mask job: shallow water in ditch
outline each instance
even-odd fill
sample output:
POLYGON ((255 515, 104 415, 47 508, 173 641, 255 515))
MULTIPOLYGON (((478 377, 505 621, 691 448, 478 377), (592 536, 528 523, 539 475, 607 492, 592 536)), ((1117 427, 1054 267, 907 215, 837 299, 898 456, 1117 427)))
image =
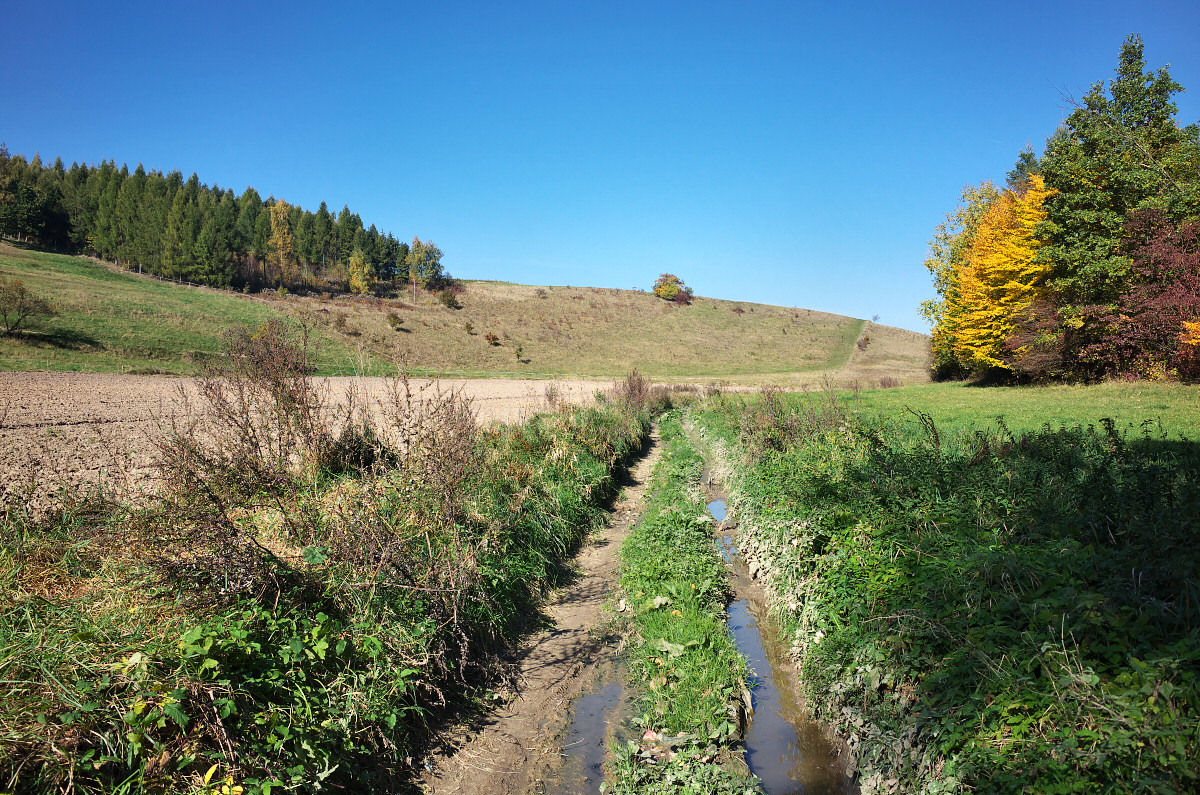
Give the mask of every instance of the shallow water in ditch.
MULTIPOLYGON (((788 674, 787 645, 780 636, 780 630, 763 603, 749 586, 750 580, 732 534, 722 534, 716 539, 723 558, 734 570, 734 584, 738 599, 729 606, 729 632, 754 673, 753 696, 754 712, 745 738, 746 758, 751 771, 759 777, 768 795, 850 793, 858 791, 843 775, 841 763, 819 725, 808 719, 801 709, 788 674)), ((724 499, 716 499, 708 504, 708 511, 723 524, 727 517, 724 499)))
POLYGON ((572 722, 562 749, 564 760, 562 767, 543 787, 542 791, 556 795, 593 795, 600 792, 604 777, 603 766, 609 741, 623 738, 622 728, 631 716, 631 707, 617 672, 611 665, 605 665, 594 689, 574 701, 572 722))

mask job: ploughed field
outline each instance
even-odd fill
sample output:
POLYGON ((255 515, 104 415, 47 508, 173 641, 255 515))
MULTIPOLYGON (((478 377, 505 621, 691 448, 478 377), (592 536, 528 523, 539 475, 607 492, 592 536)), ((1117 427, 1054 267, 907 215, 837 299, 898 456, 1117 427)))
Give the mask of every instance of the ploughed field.
MULTIPOLYGON (((94 373, 0 372, 0 507, 26 503, 37 513, 51 506, 59 489, 104 484, 127 494, 153 487, 154 440, 166 431, 171 417, 181 415, 181 391, 194 392, 194 379, 94 373)), ((470 399, 480 422, 516 422, 554 402, 580 403, 593 399, 595 391, 608 386, 607 381, 543 381, 508 379, 430 381, 416 378, 409 383, 415 392, 431 396, 436 389, 459 391, 470 399)), ((353 382, 366 391, 369 402, 385 400, 388 378, 331 377, 314 379, 332 400, 343 399, 353 382)))

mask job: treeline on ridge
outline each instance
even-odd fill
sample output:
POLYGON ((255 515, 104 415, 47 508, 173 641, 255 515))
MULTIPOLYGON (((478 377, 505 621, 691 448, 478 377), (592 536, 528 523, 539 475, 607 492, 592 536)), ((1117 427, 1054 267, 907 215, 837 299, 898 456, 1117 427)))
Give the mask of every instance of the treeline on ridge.
POLYGON ((381 285, 416 281, 426 287, 443 279, 440 250, 429 241, 403 242, 371 225, 365 229, 361 217, 346 207, 334 215, 323 201, 315 213, 271 196, 264 200, 252 186, 238 196, 232 189, 201 183, 195 172, 185 180, 180 171, 147 171, 141 164, 133 171, 110 160, 91 166, 74 162, 68 169, 60 158, 47 167, 37 154, 30 160, 0 144, 0 235, 60 251, 92 254, 132 269, 170 279, 226 288, 257 290, 265 287, 367 292, 381 285))
POLYGON ((1114 80, 1096 83, 1048 140, 1040 159, 1029 147, 1022 152, 1002 191, 989 181, 964 189, 959 205, 936 230, 926 265, 933 274, 937 297, 921 307, 932 326, 935 377, 995 376, 1026 380, 1068 379, 1089 381, 1113 376, 1200 379, 1200 127, 1179 125, 1173 95, 1184 90, 1165 69, 1146 71, 1141 37, 1132 34, 1123 43, 1114 80))

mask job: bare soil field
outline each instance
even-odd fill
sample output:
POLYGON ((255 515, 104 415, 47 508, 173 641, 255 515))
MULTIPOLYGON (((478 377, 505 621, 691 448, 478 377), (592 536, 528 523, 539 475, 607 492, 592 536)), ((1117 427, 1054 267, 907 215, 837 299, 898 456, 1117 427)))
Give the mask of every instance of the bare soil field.
MULTIPOLYGON (((99 485, 128 495, 154 488, 154 439, 164 432, 164 423, 180 409, 181 390, 193 390, 193 379, 92 373, 0 372, 0 512, 14 505, 27 505, 36 513, 46 509, 60 490, 99 485)), ((560 402, 587 402, 609 385, 607 381, 476 380, 440 380, 441 390, 458 390, 471 399, 480 422, 516 422, 549 406, 548 393, 560 402)), ((355 381, 373 400, 382 399, 386 392, 386 379, 340 377, 316 379, 337 400, 355 381)), ((414 390, 434 388, 429 380, 412 380, 414 390)))

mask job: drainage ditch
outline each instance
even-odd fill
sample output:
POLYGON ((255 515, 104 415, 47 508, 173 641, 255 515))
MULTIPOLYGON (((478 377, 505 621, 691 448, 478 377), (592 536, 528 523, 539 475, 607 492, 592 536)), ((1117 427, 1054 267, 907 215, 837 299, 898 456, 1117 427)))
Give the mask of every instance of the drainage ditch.
POLYGON ((844 774, 844 766, 820 725, 808 718, 798 700, 793 679, 794 669, 788 656, 789 645, 768 610, 763 589, 754 583, 736 545, 736 525, 729 521, 724 496, 714 490, 706 477, 711 500, 706 507, 718 523, 717 543, 723 558, 730 568, 735 600, 728 608, 730 633, 752 672, 753 713, 745 737, 746 760, 751 772, 758 776, 768 795, 855 793, 859 790, 844 774))

